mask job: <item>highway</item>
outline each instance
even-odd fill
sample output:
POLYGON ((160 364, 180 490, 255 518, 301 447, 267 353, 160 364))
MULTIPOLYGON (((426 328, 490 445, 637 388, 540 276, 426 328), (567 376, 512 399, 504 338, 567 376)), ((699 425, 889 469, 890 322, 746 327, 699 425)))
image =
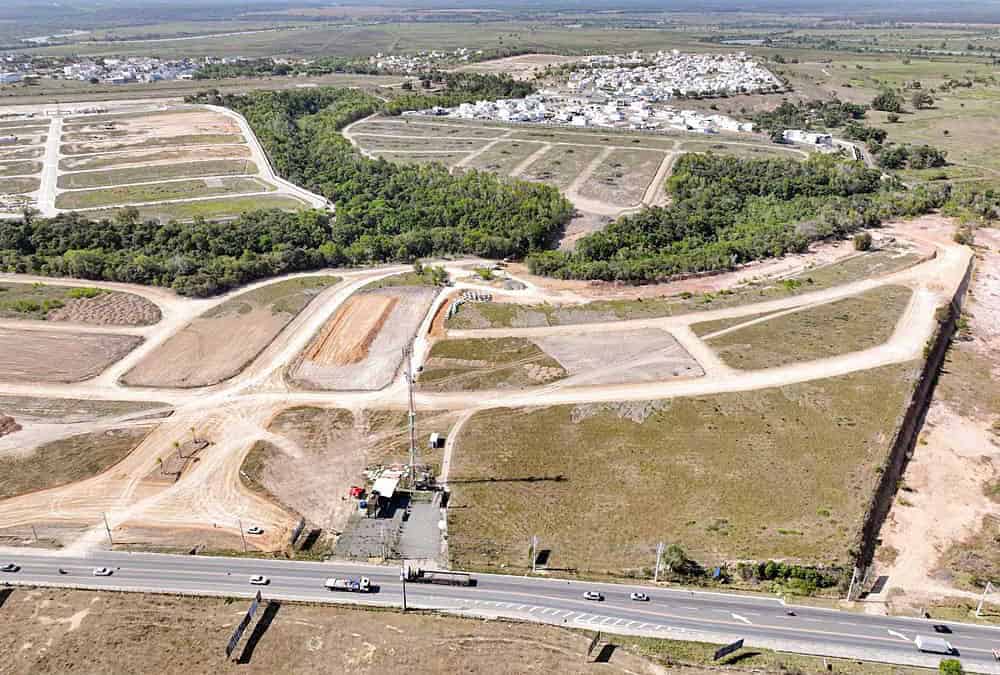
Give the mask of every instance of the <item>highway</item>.
MULTIPOLYGON (((1000 674, 1000 666, 991 653, 1000 646, 1000 627, 945 622, 945 634, 934 628, 943 622, 912 618, 880 616, 784 604, 776 598, 655 587, 483 574, 475 574, 475 587, 455 587, 406 582, 406 606, 483 617, 504 617, 606 632, 722 643, 745 637, 747 646, 822 655, 935 667, 941 656, 920 653, 911 642, 918 635, 943 637, 953 645, 967 671, 1000 674), (605 595, 603 603, 584 599, 583 592, 596 589, 605 595), (650 602, 631 601, 628 595, 638 589, 650 595, 650 602)), ((11 562, 22 567, 17 573, 0 573, 0 584, 55 586, 75 588, 249 598, 260 588, 265 599, 311 602, 340 602, 401 607, 403 596, 398 567, 348 563, 330 563, 138 553, 104 552, 78 557, 48 553, 0 552, 0 564, 11 562), (331 576, 368 576, 379 591, 366 594, 327 591, 322 582, 331 576), (249 584, 250 576, 263 573, 271 582, 263 588, 249 584), (93 568, 104 566, 114 570, 110 577, 93 577, 93 568)))

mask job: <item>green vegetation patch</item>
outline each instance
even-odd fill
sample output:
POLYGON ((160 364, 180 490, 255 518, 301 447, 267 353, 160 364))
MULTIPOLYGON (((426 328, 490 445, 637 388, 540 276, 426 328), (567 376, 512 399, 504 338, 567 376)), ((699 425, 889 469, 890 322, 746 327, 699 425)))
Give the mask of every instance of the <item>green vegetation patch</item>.
POLYGON ((729 560, 781 559, 812 564, 846 564, 894 434, 910 398, 919 364, 909 363, 818 381, 758 391, 650 402, 491 410, 478 413, 464 426, 458 441, 450 475, 449 547, 453 563, 458 567, 524 569, 528 563, 526 541, 535 533, 549 552, 550 568, 617 574, 652 566, 657 541, 679 544, 702 566, 729 560))
POLYGON ((243 135, 235 134, 190 134, 166 137, 152 137, 138 142, 128 143, 77 143, 63 144, 60 151, 66 155, 80 155, 101 152, 108 152, 155 147, 170 147, 196 145, 229 144, 244 143, 243 135))
MULTIPOLYGON (((272 194, 183 202, 135 207, 137 220, 151 220, 164 223, 172 221, 188 222, 200 217, 206 219, 218 219, 222 220, 235 218, 252 211, 275 209, 289 212, 304 209, 308 205, 296 198, 283 195, 272 194)), ((113 218, 125 209, 108 209, 87 213, 96 218, 113 218)))
POLYGON ((215 160, 135 167, 104 171, 91 171, 79 173, 63 173, 58 180, 59 187, 67 189, 89 188, 186 177, 254 174, 257 170, 256 164, 248 160, 235 160, 215 160))
POLYGON ((883 344, 890 338, 912 295, 911 289, 902 286, 888 285, 852 297, 786 314, 732 330, 708 339, 708 343, 728 366, 740 369, 754 370, 831 357, 862 350, 883 344))
POLYGON ((44 320, 49 311, 63 307, 69 300, 94 297, 106 292, 102 289, 87 287, 70 287, 37 283, 0 283, 0 318, 44 320))
POLYGON ((438 341, 432 347, 419 381, 421 388, 436 391, 449 391, 514 388, 548 383, 566 377, 566 372, 559 363, 531 341, 521 338, 492 338, 488 339, 455 339, 438 341))
MULTIPOLYGON (((978 593, 984 589, 987 582, 1000 578, 1000 519, 993 516, 986 516, 972 535, 961 541, 953 544, 947 549, 939 562, 939 567, 942 572, 948 575, 957 586, 978 593)), ((997 484, 992 484, 988 488, 994 500, 998 501, 997 484)))
POLYGON ((201 318, 214 318, 236 314, 246 314, 258 307, 268 309, 275 314, 288 314, 290 318, 296 316, 319 292, 340 282, 342 278, 334 276, 303 276, 265 285, 237 296, 205 312, 201 318))
POLYGON ((541 182, 563 189, 567 188, 588 165, 600 155, 602 149, 595 147, 554 145, 526 168, 520 176, 524 179, 541 182))
POLYGON ((272 191, 274 187, 252 178, 224 178, 212 179, 185 180, 181 181, 69 192, 58 195, 55 206, 64 209, 81 209, 116 205, 213 196, 240 193, 272 191))
POLYGON ((149 433, 150 427, 134 428, 114 429, 106 431, 86 433, 46 443, 25 454, 0 456, 0 500, 35 491, 55 487, 89 478, 106 470, 127 456, 149 433))
MULTIPOLYGON (((22 161, 20 162, 6 163, 0 164, 0 176, 24 176, 39 173, 43 167, 40 162, 30 162, 22 161)), ((0 162, 4 161, 0 158, 0 162)))

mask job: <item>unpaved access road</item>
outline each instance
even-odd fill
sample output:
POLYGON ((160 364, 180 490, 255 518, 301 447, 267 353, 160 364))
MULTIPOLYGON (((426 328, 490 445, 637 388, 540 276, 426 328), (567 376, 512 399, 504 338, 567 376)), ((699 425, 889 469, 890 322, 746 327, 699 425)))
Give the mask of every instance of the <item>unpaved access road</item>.
MULTIPOLYGON (((339 287, 310 305, 243 371, 222 384, 185 390, 153 388, 139 390, 125 386, 117 379, 141 358, 132 354, 92 381, 69 384, 42 384, 6 380, 0 384, 0 394, 118 400, 161 400, 177 409, 116 470, 73 485, 8 500, 0 507, 0 529, 48 521, 75 523, 87 529, 82 537, 66 540, 75 552, 100 548, 106 538, 101 513, 106 513, 113 531, 160 531, 167 542, 172 531, 199 531, 231 542, 239 520, 261 524, 269 534, 250 544, 267 550, 278 546, 293 519, 283 509, 248 491, 239 479, 239 467, 254 441, 268 439, 267 425, 275 414, 292 405, 314 403, 357 411, 365 409, 401 410, 406 408, 407 392, 402 373, 390 375, 385 388, 375 391, 296 391, 286 380, 285 373, 330 320, 358 290, 376 280, 410 270, 406 266, 391 266, 373 269, 325 271, 345 279, 339 287), (190 437, 192 428, 212 442, 192 468, 175 483, 149 482, 159 460, 174 452, 174 444, 190 437)), ((659 319, 563 327, 462 332, 468 337, 517 336, 545 339, 577 335, 613 336, 655 329, 670 334, 706 374, 702 376, 635 382, 616 378, 622 373, 605 373, 611 384, 565 381, 521 391, 485 391, 476 393, 417 393, 417 409, 451 410, 461 414, 488 407, 644 400, 759 389, 834 376, 919 358, 935 326, 934 310, 952 297, 967 271, 972 253, 950 240, 950 222, 930 217, 898 229, 897 235, 937 249, 937 256, 902 272, 763 303, 659 319), (905 284, 915 290, 910 304, 887 343, 861 352, 761 371, 739 372, 726 368, 706 345, 689 330, 690 323, 745 316, 830 302, 886 284, 905 284)), ((159 305, 165 318, 147 333, 147 343, 162 344, 199 314, 235 296, 195 301, 177 298, 159 289, 136 289, 159 305)), ((414 314, 417 333, 414 367, 419 367, 428 352, 430 320, 444 300, 444 294, 414 314)), ((566 296, 530 285, 524 290, 510 293, 533 302, 558 302, 566 296)), ((475 259, 444 263, 453 276, 462 276, 475 259)), ((454 289, 477 288, 477 284, 462 281, 454 289)), ((251 286, 260 288, 276 282, 272 280, 251 286)))

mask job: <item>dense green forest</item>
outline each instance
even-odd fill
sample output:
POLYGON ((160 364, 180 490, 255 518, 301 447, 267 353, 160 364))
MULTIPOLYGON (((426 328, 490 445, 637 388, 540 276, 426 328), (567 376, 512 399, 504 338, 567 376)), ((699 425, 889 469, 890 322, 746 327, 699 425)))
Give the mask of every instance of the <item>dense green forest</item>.
POLYGON ((536 92, 535 87, 529 83, 515 80, 508 75, 501 75, 459 72, 435 73, 422 76, 420 81, 427 86, 443 87, 443 89, 423 94, 406 94, 395 98, 385 104, 384 109, 387 114, 396 115, 408 110, 425 109, 436 107, 454 107, 467 102, 513 98, 522 98, 536 92))
POLYGON ((466 253, 491 257, 520 256, 549 247, 572 214, 572 206, 553 188, 472 171, 454 177, 442 166, 406 166, 362 157, 339 132, 344 125, 380 109, 381 102, 359 90, 318 88, 286 91, 257 91, 237 96, 206 93, 196 100, 229 106, 246 116, 281 176, 331 199, 336 205, 336 215, 312 211, 290 214, 277 211, 254 211, 227 223, 140 223, 134 210, 126 211, 113 221, 91 221, 74 213, 47 220, 33 219, 0 228, 0 270, 167 285, 186 295, 207 296, 259 278, 318 267, 415 260, 419 257, 466 253))
POLYGON ((777 159, 755 160, 713 155, 689 154, 680 157, 666 186, 672 198, 671 206, 649 209, 621 218, 603 230, 579 239, 574 252, 549 251, 532 254, 527 262, 534 273, 566 278, 647 282, 665 279, 675 275, 725 269, 741 263, 805 249, 811 240, 846 234, 862 227, 876 225, 884 218, 896 215, 914 215, 940 206, 951 196, 947 186, 894 193, 883 186, 879 172, 832 156, 817 155, 802 163, 777 159))

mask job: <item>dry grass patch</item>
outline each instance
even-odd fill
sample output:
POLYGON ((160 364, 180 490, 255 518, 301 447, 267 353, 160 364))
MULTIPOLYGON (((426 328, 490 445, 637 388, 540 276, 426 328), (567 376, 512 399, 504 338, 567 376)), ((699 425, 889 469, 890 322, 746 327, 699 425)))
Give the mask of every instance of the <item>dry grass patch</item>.
POLYGON ((148 355, 123 377, 123 382, 132 386, 195 387, 212 385, 235 376, 254 360, 305 307, 314 298, 324 290, 338 283, 341 279, 331 276, 306 276, 272 283, 235 296, 215 307, 193 321, 148 355))
POLYGON ((504 175, 508 175, 520 164, 541 147, 541 143, 522 141, 501 141, 478 155, 470 161, 468 167, 504 175))
POLYGON ((35 449, 20 453, 0 456, 0 500, 31 492, 75 482, 100 474, 127 456, 146 436, 153 427, 133 427, 81 434, 43 444, 35 449))
POLYGON ((40 179, 36 177, 20 177, 18 178, 0 178, 0 194, 23 194, 33 192, 39 189, 40 185, 40 179))
POLYGON ((0 283, 0 319, 67 321, 96 325, 148 325, 158 322, 161 317, 160 310, 155 304, 140 296, 129 293, 114 292, 92 287, 70 287, 39 283, 0 283))
POLYGON ((633 206, 641 203, 647 189, 652 181, 665 157, 665 153, 647 150, 615 150, 603 161, 598 165, 592 175, 580 188, 580 195, 606 203, 624 206, 633 206))
POLYGON ((600 147, 578 146, 566 146, 554 145, 522 171, 518 177, 527 180, 546 183, 563 190, 567 189, 573 181, 602 151, 600 147))
POLYGON ((531 341, 521 338, 498 338, 494 339, 458 339, 437 341, 432 347, 423 371, 418 379, 421 389, 435 391, 451 391, 519 388, 547 383, 566 377, 566 372, 559 363, 531 341))
POLYGON ((406 135, 406 131, 401 131, 394 135, 370 135, 363 133, 355 133, 354 137, 361 147, 368 151, 375 152, 390 150, 413 151, 433 150, 452 151, 457 152, 478 150, 485 146, 489 139, 471 139, 463 136, 453 137, 424 137, 418 136, 398 137, 398 135, 406 135))
MULTIPOLYGON (((275 194, 261 194, 251 196, 144 205, 138 207, 140 220, 156 220, 164 223, 172 221, 190 221, 199 216, 206 219, 219 219, 234 218, 245 212, 262 209, 280 209, 286 211, 295 211, 307 208, 307 204, 296 198, 275 194)), ((96 219, 112 217, 122 209, 103 209, 89 212, 89 216, 96 219)))
MULTIPOLYGON (((862 350, 883 344, 890 338, 912 295, 911 289, 902 286, 888 285, 852 297, 763 320, 744 327, 721 328, 716 338, 709 333, 706 339, 727 365, 739 369, 754 370, 831 357, 862 350)), ((747 317, 744 321, 754 321, 754 317, 747 317)))
POLYGON ((211 146, 153 150, 142 152, 131 152, 119 154, 106 154, 63 158, 59 164, 60 170, 67 171, 97 170, 123 166, 164 164, 168 163, 226 159, 244 159, 250 156, 250 149, 244 145, 229 145, 211 146))
MULTIPOLYGON (((958 587, 980 593, 988 581, 995 581, 1000 578, 1000 517, 986 516, 972 535, 964 540, 954 544, 944 552, 939 563, 939 571, 958 587)), ((988 487, 994 500, 998 500, 997 484, 988 487)))
POLYGON ((17 162, 5 163, 0 166, 0 176, 22 176, 36 174, 42 170, 42 164, 38 162, 21 161, 17 162))
POLYGON ((477 413, 463 428, 452 463, 449 542, 453 564, 466 567, 523 569, 527 562, 526 541, 536 533, 550 554, 549 567, 596 573, 618 573, 652 564, 656 541, 677 542, 703 565, 726 560, 782 558, 816 564, 846 564, 895 430, 909 401, 918 365, 909 363, 826 380, 758 391, 655 402, 493 410, 477 413))
POLYGON ((65 155, 84 155, 96 153, 111 152, 158 147, 171 147, 218 144, 241 144, 245 142, 241 134, 185 134, 175 136, 153 137, 132 142, 74 143, 63 144, 60 151, 65 155))
POLYGON ((378 157, 394 163, 403 164, 421 165, 432 164, 440 164, 446 167, 452 167, 469 155, 469 151, 457 152, 442 152, 410 153, 403 151, 396 152, 390 151, 374 151, 374 154, 378 157))
POLYGON ((697 141, 681 143, 680 150, 684 152, 699 153, 713 153, 719 155, 734 156, 747 159, 766 159, 775 158, 805 160, 807 156, 801 151, 776 145, 754 145, 747 143, 738 144, 734 143, 697 141))
POLYGON ((90 171, 78 173, 65 173, 59 176, 58 183, 60 188, 69 189, 89 188, 142 182, 190 177, 256 174, 257 166, 249 160, 235 159, 233 160, 207 160, 172 164, 152 165, 101 171, 90 171))
POLYGON ((180 181, 67 192, 57 195, 55 207, 63 209, 82 209, 162 201, 244 193, 264 192, 274 190, 273 186, 253 178, 215 178, 209 179, 185 180, 180 181))

